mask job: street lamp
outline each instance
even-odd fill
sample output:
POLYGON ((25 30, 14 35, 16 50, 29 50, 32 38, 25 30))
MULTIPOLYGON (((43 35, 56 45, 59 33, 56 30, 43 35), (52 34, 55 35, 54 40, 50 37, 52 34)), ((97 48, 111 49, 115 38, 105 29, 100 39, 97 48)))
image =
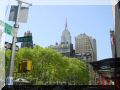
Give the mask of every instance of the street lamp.
POLYGON ((19 27, 19 21, 20 11, 22 3, 23 3, 27 4, 31 6, 32 5, 25 2, 18 0, 16 1, 18 2, 17 15, 15 20, 14 29, 14 34, 12 42, 12 48, 11 61, 10 66, 9 75, 6 80, 6 84, 9 85, 13 85, 13 79, 14 65, 15 51, 15 50, 17 38, 17 34, 19 27))

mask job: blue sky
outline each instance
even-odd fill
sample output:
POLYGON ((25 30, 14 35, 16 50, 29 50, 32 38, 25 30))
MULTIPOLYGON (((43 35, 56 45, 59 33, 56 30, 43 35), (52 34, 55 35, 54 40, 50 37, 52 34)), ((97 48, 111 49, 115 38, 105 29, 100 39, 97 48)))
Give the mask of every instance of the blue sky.
MULTIPOLYGON (((54 43, 57 42, 59 43, 61 38, 61 34, 65 27, 65 21, 67 17, 68 24, 68 28, 71 34, 72 38, 72 42, 75 46, 75 37, 81 33, 85 33, 90 36, 91 36, 96 39, 97 43, 97 52, 98 60, 111 57, 111 50, 110 37, 109 32, 111 27, 112 30, 114 28, 113 24, 112 7, 111 5, 70 5, 47 5, 39 5, 37 6, 38 5, 30 7, 29 14, 28 22, 26 23, 20 24, 20 28, 18 34, 18 36, 23 36, 24 32, 28 30, 30 30, 33 34, 33 39, 34 43, 39 45, 43 47, 46 47, 52 44, 56 44, 54 43)), ((7 35, 6 40, 11 41, 11 37, 7 35)))

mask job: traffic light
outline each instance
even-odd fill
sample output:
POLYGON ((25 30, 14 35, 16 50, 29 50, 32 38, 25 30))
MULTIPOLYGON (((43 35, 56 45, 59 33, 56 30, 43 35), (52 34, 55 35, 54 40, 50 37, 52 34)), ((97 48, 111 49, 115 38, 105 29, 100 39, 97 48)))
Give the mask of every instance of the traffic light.
POLYGON ((27 71, 31 71, 32 69, 32 61, 27 61, 27 71))
POLYGON ((5 42, 5 47, 6 49, 10 49, 11 51, 12 47, 12 44, 8 42, 5 42))
MULTIPOLYGON (((8 49, 12 50, 12 44, 13 43, 5 42, 5 47, 7 51, 8 49)), ((16 51, 20 50, 19 49, 19 46, 16 45, 16 51)))
POLYGON ((24 60, 20 62, 18 66, 18 73, 28 72, 32 70, 32 61, 30 60, 24 60))
POLYGON ((32 61, 28 60, 24 60, 22 63, 23 67, 23 71, 26 72, 27 71, 31 71, 32 69, 32 61))

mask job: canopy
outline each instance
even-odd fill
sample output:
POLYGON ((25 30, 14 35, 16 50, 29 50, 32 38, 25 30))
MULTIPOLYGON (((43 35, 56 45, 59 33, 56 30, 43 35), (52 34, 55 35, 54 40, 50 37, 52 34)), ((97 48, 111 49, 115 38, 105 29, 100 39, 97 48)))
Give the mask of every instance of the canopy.
POLYGON ((120 58, 106 58, 108 59, 98 60, 100 61, 88 62, 94 67, 92 68, 100 74, 107 78, 112 78, 110 79, 117 77, 119 77, 120 75, 120 58))

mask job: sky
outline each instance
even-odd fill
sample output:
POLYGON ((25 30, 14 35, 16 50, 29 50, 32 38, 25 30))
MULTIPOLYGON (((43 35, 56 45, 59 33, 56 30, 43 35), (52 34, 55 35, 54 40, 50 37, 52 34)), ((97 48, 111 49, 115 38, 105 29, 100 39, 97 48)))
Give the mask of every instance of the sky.
MULTIPOLYGON (((60 43, 61 39, 62 31, 63 31, 65 27, 65 22, 67 17, 68 26, 68 30, 70 31, 72 38, 72 42, 75 47, 75 37, 80 34, 82 33, 86 33, 89 36, 91 36, 96 39, 97 45, 97 56, 98 60, 99 60, 112 57, 111 52, 110 33, 110 29, 113 29, 114 27, 112 11, 112 6, 110 5, 36 5, 30 7, 29 10, 28 22, 26 23, 20 23, 20 29, 19 27, 18 37, 22 37, 23 36, 25 31, 29 30, 32 32, 33 36, 33 41, 34 43, 43 47, 46 47, 52 44, 52 45, 56 43, 56 42, 60 43)), ((8 35, 6 37, 6 41, 12 42, 12 37, 8 35)), ((8 23, 12 25, 14 24, 10 22, 9 22, 8 23)), ((9 13, 9 10, 8 11, 9 13)))
MULTIPOLYGON (((19 0, 22 1, 29 3, 32 3, 32 5, 110 5, 115 4, 120 0, 19 0)), ((11 2, 9 3, 13 5, 14 4, 16 4, 16 0, 6 0, 11 2)))

